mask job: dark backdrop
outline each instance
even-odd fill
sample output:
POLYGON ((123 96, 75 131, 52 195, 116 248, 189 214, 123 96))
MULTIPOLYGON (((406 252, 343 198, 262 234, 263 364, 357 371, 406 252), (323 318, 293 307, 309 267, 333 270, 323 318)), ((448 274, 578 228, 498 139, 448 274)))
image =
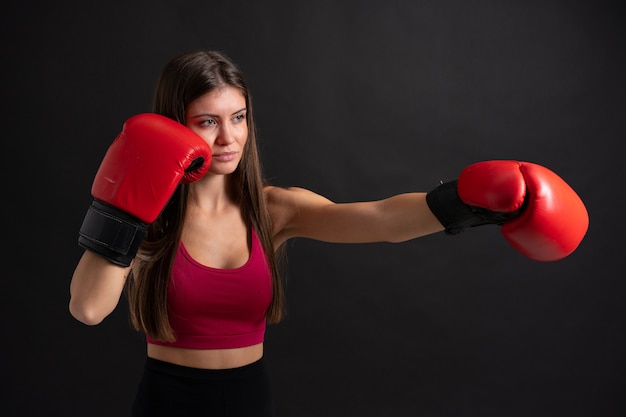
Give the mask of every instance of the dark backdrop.
POLYGON ((623 152, 625 103, 624 2, 612 1, 474 1, 452 0, 404 1, 158 1, 97 2, 64 0, 52 2, 12 2, 2 10, 4 139, 2 156, 5 188, 2 207, 4 273, 1 281, 3 416, 126 416, 143 365, 143 338, 129 328, 125 300, 103 324, 92 328, 73 320, 67 311, 69 279, 81 253, 75 241, 90 198, 89 188, 102 156, 128 116, 149 110, 153 86, 163 64, 173 56, 193 48, 219 49, 231 56, 246 72, 254 98, 266 175, 274 184, 305 186, 339 202, 382 198, 402 191, 428 191, 440 180, 453 179, 466 164, 495 157, 528 160, 548 166, 568 181, 586 202, 591 220, 588 235, 574 254, 554 264, 529 261, 509 247, 496 228, 481 228, 453 238, 440 234, 400 244, 337 245, 301 240, 289 243, 288 288, 289 317, 284 323, 268 328, 266 354, 273 370, 280 416, 570 416, 622 416, 626 411, 626 350, 624 294, 623 152))

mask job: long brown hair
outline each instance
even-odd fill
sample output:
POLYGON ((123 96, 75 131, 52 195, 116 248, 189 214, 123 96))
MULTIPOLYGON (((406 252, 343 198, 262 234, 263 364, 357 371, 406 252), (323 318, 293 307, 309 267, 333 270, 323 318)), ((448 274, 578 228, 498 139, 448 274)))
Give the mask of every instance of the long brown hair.
MULTIPOLYGON (((163 115, 184 124, 187 107, 193 100, 219 87, 230 86, 239 89, 245 98, 247 111, 248 137, 240 164, 229 180, 234 194, 239 200, 243 217, 250 227, 255 228, 268 259, 272 275, 273 298, 266 314, 269 323, 279 322, 283 316, 284 304, 284 293, 278 265, 278 256, 272 242, 272 227, 263 192, 264 183, 257 145, 251 97, 242 72, 224 53, 213 51, 192 51, 174 58, 164 67, 157 84, 153 101, 153 112, 163 115)), ((187 205, 188 186, 182 183, 177 188, 169 202, 155 222, 151 224, 127 279, 126 292, 129 302, 131 321, 134 327, 154 339, 168 341, 176 340, 168 319, 167 293, 173 261, 180 242, 183 221, 187 205)))

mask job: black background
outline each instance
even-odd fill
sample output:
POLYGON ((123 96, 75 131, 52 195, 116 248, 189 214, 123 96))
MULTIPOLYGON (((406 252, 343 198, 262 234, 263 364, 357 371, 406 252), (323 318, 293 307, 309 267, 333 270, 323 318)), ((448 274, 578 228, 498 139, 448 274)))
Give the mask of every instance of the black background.
POLYGON ((626 411, 626 345, 625 326, 623 153, 625 101, 625 6, 619 1, 473 1, 451 0, 405 1, 158 1, 96 2, 63 0, 52 2, 12 2, 2 10, 3 74, 3 223, 2 334, 2 414, 6 416, 127 416, 145 357, 143 337, 129 328, 125 300, 100 326, 88 327, 74 320, 67 311, 70 277, 81 253, 75 241, 90 198, 89 188, 100 161, 126 117, 149 110, 152 90, 161 67, 174 55, 197 48, 224 50, 244 69, 252 90, 266 175, 275 185, 307 187, 338 202, 376 199, 407 191, 428 191, 441 180, 454 179, 465 165, 485 159, 520 159, 546 165, 567 180, 587 203, 591 228, 576 253, 554 264, 529 261, 509 247, 494 226, 451 237, 439 234, 400 244, 336 245, 303 240, 290 242, 287 291, 290 315, 283 324, 268 327, 266 353, 275 379, 279 416, 623 416, 626 411))

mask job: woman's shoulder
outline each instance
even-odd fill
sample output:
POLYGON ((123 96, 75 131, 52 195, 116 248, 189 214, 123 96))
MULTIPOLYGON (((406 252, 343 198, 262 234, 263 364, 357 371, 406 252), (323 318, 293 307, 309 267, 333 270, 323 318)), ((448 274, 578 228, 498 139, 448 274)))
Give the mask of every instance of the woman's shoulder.
POLYGON ((271 185, 264 186, 264 194, 268 207, 279 208, 300 207, 304 205, 317 204, 325 204, 332 202, 325 197, 324 197, 310 190, 299 187, 282 187, 271 185))
POLYGON ((307 189, 299 187, 288 187, 266 186, 264 191, 267 209, 272 220, 274 235, 279 244, 292 237, 301 236, 303 232, 301 229, 308 224, 312 213, 317 212, 319 208, 333 203, 324 197, 307 189))
POLYGON ((271 185, 264 186, 264 195, 267 208, 275 222, 280 218, 286 217, 297 199, 294 195, 299 192, 297 191, 302 189, 290 187, 283 187, 271 185))

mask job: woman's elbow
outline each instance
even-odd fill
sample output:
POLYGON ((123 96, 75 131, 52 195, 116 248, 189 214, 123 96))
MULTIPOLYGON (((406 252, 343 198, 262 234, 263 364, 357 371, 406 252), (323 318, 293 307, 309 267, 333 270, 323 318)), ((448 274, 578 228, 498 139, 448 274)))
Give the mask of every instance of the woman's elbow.
POLYGON ((77 301, 73 298, 71 298, 69 304, 69 311, 72 316, 77 320, 82 323, 90 326, 94 326, 99 324, 108 316, 109 312, 104 312, 99 309, 92 306, 86 303, 82 303, 77 301))

